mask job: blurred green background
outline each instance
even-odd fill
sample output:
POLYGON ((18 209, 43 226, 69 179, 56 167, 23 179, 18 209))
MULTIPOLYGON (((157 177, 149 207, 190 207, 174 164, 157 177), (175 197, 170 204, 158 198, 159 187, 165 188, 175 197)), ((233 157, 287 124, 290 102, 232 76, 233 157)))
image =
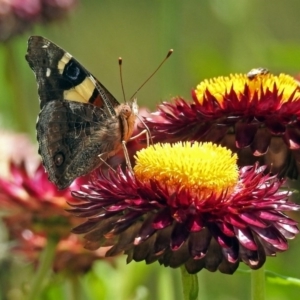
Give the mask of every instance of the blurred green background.
MULTIPOLYGON (((35 141, 35 124, 39 109, 35 79, 24 58, 26 52, 27 40, 30 35, 42 35, 48 38, 72 54, 109 89, 119 101, 123 101, 119 76, 118 57, 123 57, 123 75, 126 95, 128 99, 164 58, 170 48, 174 48, 174 53, 164 66, 137 95, 139 105, 154 110, 157 104, 174 96, 180 95, 189 100, 191 91, 202 79, 234 73, 246 73, 254 67, 265 67, 275 73, 285 72, 295 76, 300 70, 300 0, 281 1, 245 0, 210 0, 204 1, 156 0, 148 1, 126 0, 86 0, 79 2, 76 8, 65 21, 46 26, 40 25, 8 42, 0 45, 0 127, 29 133, 35 141)), ((121 257, 118 268, 114 269, 101 262, 97 264, 92 272, 85 275, 81 282, 85 287, 85 299, 182 299, 179 286, 180 278, 179 270, 166 269, 155 264, 146 267, 143 263, 133 263, 128 266, 124 265, 125 257, 121 257)), ((250 299, 250 273, 238 272, 231 276, 208 272, 204 270, 199 275, 200 290, 199 295, 200 300, 213 299, 227 300, 240 299, 250 299)), ((276 258, 268 258, 265 269, 287 276, 300 278, 300 239, 290 242, 290 249, 276 258)), ((280 284, 267 279, 267 300, 299 299, 300 288, 286 283, 280 284)), ((61 292, 59 282, 48 287, 53 290, 42 299, 55 299, 61 292)), ((240 269, 247 270, 242 264, 240 269)))

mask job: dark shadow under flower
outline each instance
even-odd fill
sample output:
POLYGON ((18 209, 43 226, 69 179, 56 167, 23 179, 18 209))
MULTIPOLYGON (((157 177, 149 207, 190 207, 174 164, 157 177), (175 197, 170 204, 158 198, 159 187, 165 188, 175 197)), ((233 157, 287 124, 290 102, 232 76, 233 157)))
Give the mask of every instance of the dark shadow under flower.
POLYGON ((279 190, 284 182, 273 176, 263 174, 265 167, 252 166, 244 167, 238 171, 236 164, 237 157, 228 150, 210 143, 201 145, 196 142, 170 145, 154 145, 137 153, 137 162, 134 168, 134 174, 128 171, 124 172, 120 168, 106 175, 100 172, 93 184, 81 186, 81 191, 74 191, 73 195, 82 203, 73 203, 70 211, 77 216, 89 219, 74 229, 74 233, 85 235, 87 249, 96 249, 100 246, 112 246, 106 255, 111 256, 124 252, 128 255, 128 261, 145 261, 149 263, 157 261, 164 265, 174 268, 184 265, 189 273, 195 273, 206 267, 210 272, 219 269, 222 273, 233 274, 241 261, 254 270, 263 265, 267 256, 275 256, 277 252, 285 251, 288 247, 287 240, 293 238, 299 232, 295 222, 282 212, 300 209, 296 204, 288 201, 289 192, 279 190))
POLYGON ((294 78, 284 74, 277 76, 267 73, 262 73, 255 76, 239 75, 233 75, 202 81, 192 93, 194 103, 189 103, 181 98, 175 98, 172 103, 165 102, 160 105, 157 111, 145 120, 153 135, 154 141, 172 142, 189 140, 190 141, 209 141, 220 144, 239 154, 238 166, 253 165, 256 161, 269 166, 268 170, 281 177, 297 178, 300 170, 300 91, 298 83, 294 78))

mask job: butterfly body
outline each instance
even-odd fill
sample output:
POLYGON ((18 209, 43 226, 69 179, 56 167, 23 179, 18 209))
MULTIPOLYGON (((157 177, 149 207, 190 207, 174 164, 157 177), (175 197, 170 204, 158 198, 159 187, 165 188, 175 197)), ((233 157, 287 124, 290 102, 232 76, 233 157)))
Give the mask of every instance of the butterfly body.
POLYGON ((129 140, 132 134, 138 109, 136 102, 120 104, 101 83, 69 54, 45 38, 37 36, 31 36, 28 42, 28 51, 26 58, 36 77, 41 108, 36 127, 39 146, 39 152, 49 176, 49 180, 55 183, 59 189, 65 188, 71 184, 74 179, 90 172, 111 156, 115 155, 122 147, 122 142, 129 140))

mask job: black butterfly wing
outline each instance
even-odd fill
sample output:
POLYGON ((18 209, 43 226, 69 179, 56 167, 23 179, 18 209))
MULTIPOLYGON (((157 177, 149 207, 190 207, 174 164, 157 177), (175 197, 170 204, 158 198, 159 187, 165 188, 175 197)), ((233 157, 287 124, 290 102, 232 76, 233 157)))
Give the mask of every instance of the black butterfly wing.
POLYGON ((62 189, 70 185, 74 179, 89 172, 101 164, 98 154, 104 160, 120 148, 121 142, 119 121, 114 108, 119 105, 118 101, 110 94, 104 86, 69 54, 45 38, 33 35, 28 42, 28 50, 26 58, 36 77, 41 110, 36 126, 39 151, 50 180, 62 189))
POLYGON ((114 107, 119 106, 119 102, 115 98, 101 83, 67 52, 62 49, 50 41, 40 36, 31 36, 28 41, 28 48, 26 58, 32 70, 34 71, 38 85, 38 91, 40 99, 40 107, 42 108, 47 102, 54 101, 59 101, 66 100, 84 103, 90 103, 101 108, 109 114, 115 115, 114 107))
POLYGON ((49 176, 49 180, 56 184, 59 189, 67 188, 76 178, 90 172, 102 163, 98 155, 100 154, 104 161, 109 155, 113 155, 112 149, 119 150, 120 140, 120 133, 119 122, 116 117, 108 117, 102 109, 87 103, 80 103, 69 101, 53 101, 46 104, 41 111, 37 125, 37 136, 39 143, 39 152, 49 176))

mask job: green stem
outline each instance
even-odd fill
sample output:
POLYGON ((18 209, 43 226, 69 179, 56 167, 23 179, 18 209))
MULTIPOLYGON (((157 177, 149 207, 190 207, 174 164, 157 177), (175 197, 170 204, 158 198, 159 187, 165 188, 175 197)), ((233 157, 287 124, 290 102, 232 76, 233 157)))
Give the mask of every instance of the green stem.
POLYGON ((251 299, 256 300, 264 300, 265 298, 265 271, 264 266, 260 268, 261 269, 251 271, 251 299))
POLYGON ((181 266, 182 285, 183 291, 183 299, 186 300, 193 300, 197 299, 198 295, 199 288, 198 285, 198 279, 196 274, 190 274, 186 271, 185 266, 181 266))
POLYGON ((70 286, 70 299, 75 300, 79 300, 81 298, 80 293, 81 292, 80 287, 81 287, 80 283, 79 276, 78 274, 74 274, 69 276, 70 286))
POLYGON ((40 299, 39 296, 44 286, 44 282, 47 277, 47 276, 51 270, 57 244, 57 240, 53 238, 49 237, 46 245, 40 257, 38 269, 35 273, 30 286, 30 290, 28 295, 27 300, 35 300, 40 299))

